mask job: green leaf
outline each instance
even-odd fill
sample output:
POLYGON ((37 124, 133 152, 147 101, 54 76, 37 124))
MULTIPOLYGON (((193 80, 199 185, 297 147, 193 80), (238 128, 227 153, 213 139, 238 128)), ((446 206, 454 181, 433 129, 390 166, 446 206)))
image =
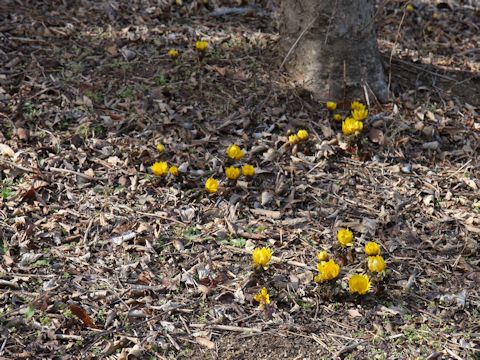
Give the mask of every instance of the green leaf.
POLYGON ((243 238, 234 238, 230 240, 231 245, 240 248, 244 248, 246 244, 246 240, 243 238))
POLYGON ((28 320, 32 319, 35 314, 35 310, 33 306, 31 305, 30 304, 25 313, 25 319, 28 320))
POLYGON ((50 266, 50 262, 48 260, 44 259, 40 260, 38 260, 32 264, 32 266, 33 268, 48 267, 50 266))

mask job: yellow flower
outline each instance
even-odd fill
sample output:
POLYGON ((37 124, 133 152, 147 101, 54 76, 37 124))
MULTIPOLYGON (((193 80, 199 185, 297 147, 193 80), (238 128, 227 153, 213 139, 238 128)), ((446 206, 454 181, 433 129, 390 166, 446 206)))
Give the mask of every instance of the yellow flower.
POLYGON ((355 274, 350 277, 349 282, 349 291, 352 293, 357 293, 361 295, 365 294, 369 291, 370 287, 370 281, 368 275, 364 274, 355 274))
POLYGON ((238 160, 242 158, 244 155, 244 150, 242 149, 238 146, 234 144, 231 144, 227 149, 226 153, 228 157, 234 160, 238 160))
POLYGON ((300 141, 304 141, 308 139, 309 135, 308 131, 303 129, 297 132, 297 136, 300 141))
POLYGON ((406 6, 406 10, 409 12, 413 12, 414 10, 414 6, 411 4, 409 4, 406 6))
POLYGON ((363 124, 362 122, 349 117, 347 117, 342 123, 342 130, 343 134, 347 136, 359 133, 363 130, 363 124))
POLYGON ((348 246, 352 246, 353 238, 353 233, 349 230, 344 228, 340 228, 337 232, 337 239, 341 246, 344 247, 348 246))
POLYGON ((351 105, 351 109, 352 111, 357 110, 362 110, 366 109, 365 105, 357 101, 353 101, 351 105))
POLYGON ((328 261, 329 259, 329 255, 327 251, 323 250, 317 253, 317 258, 319 262, 328 261))
POLYGON ((159 176, 164 176, 167 174, 168 170, 168 166, 167 162, 155 162, 151 167, 151 169, 154 175, 159 176))
POLYGON ((261 309, 266 305, 270 304, 270 297, 268 293, 268 290, 264 287, 254 296, 254 300, 258 302, 259 302, 259 308, 261 309))
POLYGON ((210 44, 206 41, 197 41, 195 44, 196 50, 200 52, 205 52, 207 49, 209 45, 210 44))
POLYGON ((176 4, 180 6, 184 3, 183 2, 182 0, 175 0, 176 4))
POLYGON ((333 117, 333 119, 336 121, 342 121, 342 117, 341 115, 337 113, 338 114, 334 114, 333 117))
POLYGON ((364 109, 358 109, 352 111, 352 115, 353 119, 358 120, 356 121, 361 121, 365 120, 368 116, 368 110, 364 109))
POLYGON ((340 266, 332 259, 328 261, 321 261, 321 262, 317 264, 317 268, 319 272, 319 274, 313 279, 317 282, 323 282, 331 280, 337 278, 340 272, 340 266))
POLYGON ((226 177, 231 180, 236 180, 240 175, 240 169, 233 166, 229 166, 231 167, 227 167, 225 171, 226 177))
POLYGON ((382 272, 384 271, 386 267, 386 263, 382 256, 378 255, 374 256, 370 256, 368 259, 368 267, 371 272, 382 272))
POLYGON ((179 171, 177 167, 175 166, 171 166, 169 170, 169 173, 174 176, 177 177, 179 175, 179 171))
POLYGON ((218 182, 216 179, 212 178, 208 178, 205 183, 205 189, 210 193, 214 193, 218 191, 218 182))
POLYGON ((160 143, 156 145, 156 148, 159 153, 163 153, 165 150, 165 146, 162 144, 160 143))
POLYGON ((254 176, 255 172, 255 167, 249 164, 246 164, 242 166, 242 174, 247 177, 251 177, 254 176))
POLYGON ((328 110, 332 111, 336 110, 337 106, 337 104, 336 103, 332 101, 328 101, 326 104, 326 106, 328 110))
POLYGON ((179 52, 178 51, 174 49, 169 49, 171 50, 168 50, 167 54, 169 57, 174 59, 178 57, 179 56, 179 52))
POLYGON ((265 247, 261 248, 255 248, 253 251, 252 256, 252 260, 255 268, 259 269, 262 268, 267 269, 268 267, 267 265, 271 259, 272 255, 271 254, 271 250, 268 248, 265 247))
POLYGON ((381 251, 380 246, 375 242, 368 242, 365 246, 364 250, 366 255, 369 256, 373 256, 380 255, 381 251))
POLYGON ((294 134, 292 136, 291 134, 288 138, 290 144, 293 145, 299 142, 299 140, 298 135, 294 134))

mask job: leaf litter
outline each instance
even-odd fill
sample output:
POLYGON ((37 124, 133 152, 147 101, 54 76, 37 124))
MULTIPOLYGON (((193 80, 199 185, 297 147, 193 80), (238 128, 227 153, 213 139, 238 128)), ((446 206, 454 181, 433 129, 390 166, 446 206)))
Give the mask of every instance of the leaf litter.
POLYGON ((340 134, 339 122, 332 121, 330 112, 271 72, 280 57, 276 53, 275 2, 188 1, 83 2, 72 4, 52 1, 39 4, 22 0, 1 2, 0 9, 1 68, 0 75, 0 271, 2 339, 0 353, 1 358, 68 357, 239 359, 244 357, 367 358, 387 353, 395 358, 435 357, 476 358, 479 350, 479 270, 480 197, 478 92, 478 9, 469 1, 420 3, 404 18, 398 41, 395 36, 404 12, 402 2, 385 2, 377 15, 380 49, 389 62, 395 101, 385 105, 371 104, 368 130, 354 149, 340 134), (355 233, 353 260, 345 256, 342 276, 359 266, 362 244, 372 240, 380 243, 390 271, 383 289, 362 299, 341 295, 326 300, 313 281, 317 251, 334 249, 336 228, 347 227, 355 233), (246 149, 244 161, 255 166, 255 177, 229 184, 224 177, 224 168, 231 165, 224 152, 231 143, 246 149), (267 246, 273 250, 272 264, 264 275, 253 272, 251 260, 252 249, 267 246), (148 169, 157 160, 179 167, 180 176, 155 177, 148 169), (288 132, 306 128, 311 134, 307 144, 288 145, 288 132), (271 305, 260 312, 253 298, 266 285, 270 292, 271 305), (207 195, 202 186, 209 175, 222 180, 217 194, 207 195), (196 40, 208 40, 210 49, 201 57, 195 51, 196 40), (177 49, 179 57, 173 60, 167 56, 168 49, 177 49), (160 155, 155 146, 160 143, 166 147, 160 155))

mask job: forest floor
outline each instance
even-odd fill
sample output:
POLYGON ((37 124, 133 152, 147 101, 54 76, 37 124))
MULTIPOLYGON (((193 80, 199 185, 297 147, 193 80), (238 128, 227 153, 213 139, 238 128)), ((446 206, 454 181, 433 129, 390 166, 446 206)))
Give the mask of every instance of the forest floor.
POLYGON ((478 359, 480 355, 480 61, 480 13, 472 1, 413 1, 414 11, 405 11, 405 1, 381 1, 376 18, 379 42, 393 89, 392 102, 381 105, 371 99, 364 131, 354 146, 341 134, 341 126, 326 108, 292 85, 279 69, 282 58, 276 51, 277 33, 274 1, 259 1, 241 9, 236 1, 164 1, 148 0, 114 1, 50 1, 2 0, 0 6, 0 359, 278 359, 478 359), (364 243, 374 240, 380 244, 388 267, 384 280, 363 297, 347 293, 347 279, 352 273, 365 270, 364 243), (234 142, 247 150, 241 162, 255 165, 256 176, 233 183, 225 180, 226 148, 234 142), (325 248, 343 267, 333 290, 314 282, 317 252, 325 248), (267 245, 275 256, 268 270, 258 273, 252 269, 251 250, 267 245), (180 167, 180 177, 152 175, 150 165, 161 160, 180 167), (351 228, 355 237, 353 250, 339 250, 335 237, 339 227, 351 228), (290 147, 287 133, 304 128, 310 132, 309 141, 290 147), (263 286, 269 290, 271 303, 261 310, 253 297, 263 286), (210 195, 203 187, 208 176, 221 180, 219 192, 210 195), (202 60, 195 50, 195 41, 205 39, 210 45, 202 60), (180 52, 175 61, 166 54, 172 47, 180 52), (155 148, 160 142, 166 147, 161 155, 155 148))

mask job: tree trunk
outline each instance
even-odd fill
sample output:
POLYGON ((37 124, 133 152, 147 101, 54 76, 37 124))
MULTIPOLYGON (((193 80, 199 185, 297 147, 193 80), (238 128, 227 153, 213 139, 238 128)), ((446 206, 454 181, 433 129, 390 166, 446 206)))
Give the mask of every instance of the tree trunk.
POLYGON ((286 57, 285 65, 288 72, 296 83, 311 91, 316 99, 320 101, 335 100, 341 102, 348 102, 355 99, 363 99, 367 88, 370 97, 373 93, 379 101, 384 102, 388 100, 388 90, 377 44, 374 19, 375 7, 375 0, 282 0, 280 19, 280 28, 282 56, 286 57))

